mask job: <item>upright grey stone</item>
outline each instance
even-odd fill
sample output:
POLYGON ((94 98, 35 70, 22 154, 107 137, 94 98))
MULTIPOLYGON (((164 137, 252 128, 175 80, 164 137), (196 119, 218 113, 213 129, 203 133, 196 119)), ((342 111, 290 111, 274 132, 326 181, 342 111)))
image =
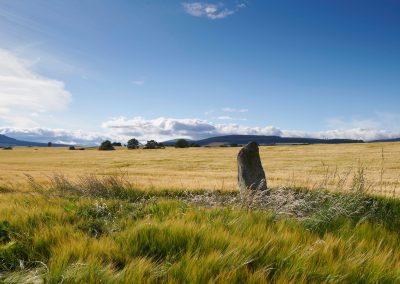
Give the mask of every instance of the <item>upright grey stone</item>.
POLYGON ((237 158, 238 168, 238 185, 240 190, 241 196, 248 190, 267 190, 267 185, 265 173, 262 166, 259 153, 259 148, 257 143, 253 141, 248 144, 241 149, 239 153, 237 158))

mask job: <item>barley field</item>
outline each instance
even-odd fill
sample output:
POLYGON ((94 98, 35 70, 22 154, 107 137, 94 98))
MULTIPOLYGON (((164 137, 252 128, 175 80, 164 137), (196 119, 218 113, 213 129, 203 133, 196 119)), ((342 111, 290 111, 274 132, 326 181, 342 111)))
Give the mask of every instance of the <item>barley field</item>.
POLYGON ((0 283, 398 283, 400 279, 400 202, 396 195, 400 165, 400 143, 372 144, 291 146, 261 147, 262 162, 269 179, 270 191, 240 196, 236 187, 236 158, 239 148, 203 148, 148 150, 128 150, 120 148, 115 151, 100 151, 93 149, 71 151, 65 148, 18 148, 0 151, 0 283))
MULTIPOLYGON (((125 174, 129 180, 138 187, 151 189, 195 189, 236 191, 236 156, 240 148, 194 148, 180 149, 170 148, 155 150, 128 150, 124 148, 119 148, 115 151, 99 151, 93 148, 82 151, 78 150, 71 151, 66 148, 16 148, 12 150, 0 150, 0 184, 17 184, 22 187, 26 184, 26 173, 40 181, 46 183, 49 176, 58 175, 64 175, 70 179, 75 179, 80 176, 92 174, 99 176, 106 176, 112 174, 125 174)), ((389 195, 400 195, 400 143, 369 143, 367 144, 278 146, 264 147, 259 147, 263 165, 267 175, 269 186, 275 188, 284 186, 289 187, 301 187, 313 189, 348 190, 352 188, 355 176, 362 179, 365 189, 376 194, 389 195)))

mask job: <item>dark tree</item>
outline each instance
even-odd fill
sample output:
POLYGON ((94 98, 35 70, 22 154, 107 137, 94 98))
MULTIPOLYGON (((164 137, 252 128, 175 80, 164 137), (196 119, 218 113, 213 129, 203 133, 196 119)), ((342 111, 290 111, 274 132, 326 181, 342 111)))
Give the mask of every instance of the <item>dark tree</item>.
POLYGON ((115 147, 119 146, 118 147, 122 146, 122 143, 118 142, 114 142, 113 141, 112 146, 117 146, 115 147))
POLYGON ((186 148, 190 147, 190 145, 188 141, 184 139, 181 139, 177 140, 177 141, 175 145, 176 148, 186 148))
POLYGON ((130 149, 138 149, 139 147, 139 141, 137 139, 133 138, 134 139, 130 139, 127 143, 127 148, 130 149))
POLYGON ((108 140, 104 141, 103 141, 100 146, 99 149, 100 150, 114 150, 114 147, 113 147, 111 142, 108 140))
POLYGON ((52 147, 52 142, 48 142, 47 145, 48 147, 52 147))
POLYGON ((161 143, 159 143, 154 140, 150 140, 149 142, 148 140, 144 148, 147 149, 156 149, 165 148, 163 144, 161 143))
POLYGON ((75 150, 75 147, 74 146, 70 146, 69 149, 70 150, 75 150))

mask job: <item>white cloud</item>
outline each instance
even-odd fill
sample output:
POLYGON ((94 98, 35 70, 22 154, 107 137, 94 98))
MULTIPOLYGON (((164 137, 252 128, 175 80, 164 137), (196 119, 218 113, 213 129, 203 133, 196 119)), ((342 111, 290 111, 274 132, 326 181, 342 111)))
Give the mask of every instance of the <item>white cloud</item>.
POLYGON ((0 128, 0 134, 6 135, 17 139, 36 142, 48 142, 84 145, 97 145, 102 141, 107 139, 124 143, 130 138, 135 137, 142 141, 153 139, 161 141, 177 138, 200 139, 214 136, 235 134, 252 135, 268 135, 290 137, 303 137, 327 139, 341 138, 358 139, 368 141, 380 139, 396 138, 400 138, 400 132, 356 128, 343 130, 334 130, 315 132, 311 132, 284 130, 272 126, 258 127, 251 127, 233 123, 221 124, 216 124, 205 120, 195 119, 189 119, 161 118, 147 120, 141 117, 128 118, 120 117, 111 119, 103 123, 106 133, 99 133, 83 131, 72 131, 63 129, 33 128, 0 128))
POLYGON ((220 120, 224 120, 239 121, 245 121, 248 119, 244 118, 237 118, 230 116, 226 115, 222 115, 222 116, 215 117, 214 119, 220 120))
POLYGON ((238 109, 227 107, 226 107, 222 109, 223 112, 227 112, 234 113, 234 112, 239 113, 244 113, 250 111, 247 109, 238 109))
POLYGON ((206 121, 198 119, 183 119, 165 118, 161 117, 156 119, 147 120, 141 117, 135 117, 130 119, 123 117, 117 117, 103 123, 102 126, 109 131, 110 135, 114 135, 127 138, 131 137, 135 137, 141 140, 147 140, 151 139, 162 140, 170 139, 178 137, 183 138, 191 138, 195 139, 212 136, 215 133, 216 129, 214 125, 206 121))
POLYGON ((13 138, 26 141, 35 142, 49 142, 65 144, 82 145, 98 145, 102 141, 106 139, 111 139, 107 135, 103 134, 84 131, 74 131, 62 129, 53 129, 36 127, 32 128, 25 128, 5 127, 0 129, 0 134, 6 135, 13 138))
POLYGON ((339 138, 343 138, 361 140, 368 141, 384 139, 400 138, 400 132, 391 131, 383 130, 370 129, 356 128, 351 129, 337 130, 331 130, 320 132, 316 132, 314 137, 311 132, 311 137, 323 138, 330 139, 339 138))
POLYGON ((161 141, 176 138, 201 139, 213 136, 234 134, 255 135, 269 135, 291 137, 304 137, 328 139, 340 138, 359 139, 368 141, 372 140, 392 138, 396 138, 400 137, 400 132, 358 128, 312 132, 283 130, 273 126, 257 127, 246 126, 234 123, 217 124, 206 120, 194 119, 190 119, 160 118, 147 120, 141 117, 128 118, 122 117, 113 118, 108 121, 104 122, 102 126, 107 130, 109 136, 124 137, 125 140, 131 137, 135 137, 141 140, 155 139, 161 141))
POLYGON ((217 118, 217 119, 222 120, 233 120, 234 118, 230 116, 220 116, 218 117, 217 118))
POLYGON ((190 15, 197 17, 205 17, 213 20, 226 18, 227 17, 233 14, 237 11, 238 8, 244 8, 245 6, 240 5, 240 4, 236 6, 236 9, 229 9, 223 6, 225 5, 221 3, 216 4, 212 4, 203 2, 194 2, 192 3, 184 3, 182 4, 184 11, 190 15))
POLYGON ((152 119, 146 119, 142 117, 124 118, 126 117, 117 117, 104 122, 102 125, 104 129, 104 133, 100 133, 83 131, 74 131, 62 129, 37 128, 0 128, 0 133, 17 139, 36 142, 48 142, 84 145, 97 145, 102 141, 106 139, 126 143, 130 138, 134 137, 141 141, 153 139, 159 141, 163 141, 178 138, 184 138, 196 140, 216 136, 235 134, 250 135, 258 135, 292 137, 302 137, 328 139, 340 138, 357 139, 368 141, 381 139, 400 138, 400 131, 395 131, 379 130, 359 128, 328 130, 329 131, 310 132, 291 130, 286 130, 271 126, 255 127, 242 125, 235 123, 215 123, 207 120, 195 119, 160 118, 152 119))
POLYGON ((32 71, 31 68, 34 63, 21 58, 9 51, 0 48, 0 119, 11 125, 21 127, 32 126, 36 126, 34 116, 29 114, 35 113, 37 114, 62 110, 66 108, 71 100, 71 94, 66 90, 63 82, 41 76, 32 71))
POLYGON ((366 118, 360 117, 353 117, 349 119, 345 119, 341 117, 331 118, 327 120, 328 128, 345 129, 383 129, 390 130, 394 131, 398 129, 400 124, 400 113, 382 112, 375 112, 374 114, 366 118))

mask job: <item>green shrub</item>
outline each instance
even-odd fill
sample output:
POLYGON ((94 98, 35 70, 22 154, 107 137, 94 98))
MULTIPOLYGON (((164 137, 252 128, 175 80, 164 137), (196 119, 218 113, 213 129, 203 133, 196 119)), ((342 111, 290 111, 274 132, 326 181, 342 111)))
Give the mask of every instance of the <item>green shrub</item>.
POLYGON ((147 149, 161 149, 165 148, 163 144, 161 143, 156 142, 158 141, 152 140, 148 140, 144 148, 147 149))
POLYGON ((176 148, 186 148, 190 147, 190 143, 186 140, 184 139, 181 139, 177 140, 177 141, 175 145, 176 148))
POLYGON ((134 139, 130 139, 127 143, 127 148, 130 149, 135 149, 139 148, 139 141, 137 139, 133 138, 134 139))
POLYGON ((99 149, 100 150, 106 151, 110 150, 114 150, 114 147, 113 147, 111 142, 108 140, 104 141, 103 141, 100 146, 99 149))

